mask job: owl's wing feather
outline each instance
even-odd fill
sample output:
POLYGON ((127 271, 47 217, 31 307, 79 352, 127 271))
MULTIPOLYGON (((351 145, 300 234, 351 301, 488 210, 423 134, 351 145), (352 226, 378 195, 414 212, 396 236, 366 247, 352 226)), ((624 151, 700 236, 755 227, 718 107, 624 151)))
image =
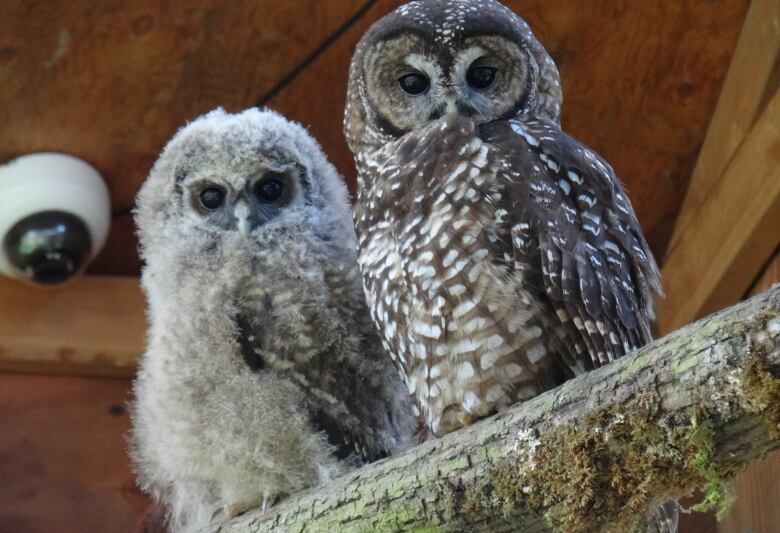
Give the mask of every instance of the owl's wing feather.
POLYGON ((598 367, 648 342, 651 337, 649 324, 653 318, 653 301, 651 290, 661 294, 659 271, 645 240, 633 209, 611 167, 591 150, 561 131, 558 126, 546 120, 528 116, 521 116, 517 119, 496 122, 482 126, 481 135, 493 148, 492 156, 501 161, 496 174, 502 191, 501 205, 511 214, 503 220, 511 226, 513 251, 518 263, 538 265, 545 295, 555 310, 556 317, 576 355, 586 368, 598 367))
MULTIPOLYGON (((322 405, 323 401, 337 402, 339 401, 326 393, 318 394, 315 384, 308 380, 301 374, 293 371, 287 363, 273 369, 278 372, 288 372, 291 378, 300 382, 302 391, 306 394, 314 396, 307 403, 311 406, 310 420, 316 430, 323 432, 332 448, 334 456, 340 460, 357 464, 367 463, 389 456, 388 450, 378 448, 367 440, 365 433, 357 432, 352 428, 359 427, 350 419, 346 406, 341 406, 344 416, 335 416, 326 409, 317 409, 316 405, 322 405)), ((238 344, 244 361, 251 370, 256 372, 279 363, 278 359, 268 352, 262 345, 261 325, 257 314, 239 314, 236 318, 236 325, 238 336, 238 344)))
POLYGON ((329 443, 333 448, 333 453, 337 459, 353 463, 357 465, 372 462, 389 456, 389 451, 374 449, 368 444, 362 436, 349 431, 347 427, 336 417, 324 410, 318 410, 311 415, 312 424, 326 435, 329 443))
POLYGON ((247 315, 240 315, 236 317, 236 324, 238 335, 238 342, 244 361, 251 370, 256 371, 263 369, 266 365, 262 355, 262 349, 259 343, 259 337, 255 326, 247 315))

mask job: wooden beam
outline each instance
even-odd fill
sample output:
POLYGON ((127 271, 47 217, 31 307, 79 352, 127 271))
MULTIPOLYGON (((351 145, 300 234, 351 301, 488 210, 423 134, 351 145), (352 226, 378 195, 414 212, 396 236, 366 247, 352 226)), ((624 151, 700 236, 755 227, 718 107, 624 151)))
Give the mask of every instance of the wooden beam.
POLYGON ((768 289, 777 283, 780 283, 780 248, 777 249, 774 255, 761 274, 751 287, 748 296, 753 296, 768 289))
POLYGON ((668 255, 679 245, 680 240, 701 207, 722 178, 724 172, 736 151, 749 133, 767 100, 767 89, 772 90, 778 60, 780 56, 780 3, 776 0, 753 0, 745 20, 739 40, 713 116, 677 219, 671 240, 667 249, 668 255))
POLYGON ((659 302, 659 332, 665 334, 703 315, 738 301, 746 292, 780 242, 780 92, 776 91, 766 108, 734 156, 719 181, 695 215, 663 267, 663 277, 666 299, 659 302))
POLYGON ((131 393, 131 383, 125 379, 99 379, 33 375, 0 374, 0 471, 5 482, 0 483, 0 532, 125 533, 133 532, 135 525, 149 503, 148 498, 136 487, 127 451, 127 433, 130 427, 130 419, 126 405, 131 393))
POLYGON ((717 525, 717 533, 725 533, 765 532, 776 531, 780 521, 780 508, 777 504, 780 497, 780 451, 775 450, 759 461, 749 464, 746 469, 735 478, 731 485, 736 498, 732 509, 717 525))
POLYGON ((83 276, 61 287, 50 289, 44 289, 6 278, 0 278, 0 371, 115 377, 129 377, 134 375, 137 358, 143 351, 146 324, 145 315, 145 299, 140 290, 138 278, 124 277, 83 276))

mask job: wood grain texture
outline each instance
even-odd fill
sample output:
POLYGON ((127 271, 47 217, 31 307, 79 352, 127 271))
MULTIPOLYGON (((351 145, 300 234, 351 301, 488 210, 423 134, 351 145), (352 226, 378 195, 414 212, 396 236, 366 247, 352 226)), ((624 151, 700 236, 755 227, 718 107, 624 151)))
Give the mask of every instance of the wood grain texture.
POLYGON ((659 328, 662 333, 667 333, 699 317, 733 303, 741 299, 780 243, 780 90, 774 96, 732 159, 720 181, 710 193, 662 268, 662 278, 667 297, 659 304, 659 328))
MULTIPOLYGON (((686 512, 680 513, 678 528, 678 533, 714 533, 717 531, 718 523, 714 510, 705 513, 701 512, 686 512)), ((704 496, 700 490, 696 490, 692 495, 683 498, 679 500, 679 504, 685 509, 690 509, 690 507, 703 500, 704 496)))
POLYGON ((146 302, 140 290, 138 278, 98 276, 83 276, 61 287, 50 289, 43 289, 0 277, 0 372, 29 372, 53 374, 77 374, 95 376, 129 377, 134 375, 137 358, 143 350, 146 326, 145 311, 146 302))
POLYGON ((135 486, 126 452, 125 433, 130 426, 125 406, 129 392, 129 382, 125 380, 105 380, 0 374, 0 501, 0 531, 26 533, 82 533, 86 531, 105 533, 125 533, 130 531, 148 504, 148 500, 135 486))
POLYGON ((744 471, 738 475, 731 484, 736 500, 728 515, 716 525, 718 533, 774 533, 780 524, 780 460, 780 451, 775 451, 758 461, 748 465, 744 471))
MULTIPOLYGON (((252 105, 360 5, 362 0, 229 1, 196 0, 184 2, 97 0, 11 0, 0 2, 0 160, 37 150, 63 151, 86 159, 102 173, 110 185, 114 209, 125 214, 163 144, 185 122, 219 105, 233 112, 252 105)), ((106 248, 92 268, 93 273, 137 274, 140 266, 131 222, 126 216, 115 221, 106 248)))
POLYGON ((732 157, 751 129, 763 106, 772 95, 773 73, 780 55, 780 3, 776 0, 753 0, 745 20, 726 79, 689 184, 674 230, 669 246, 670 253, 679 241, 689 224, 712 190, 716 187, 732 157))
POLYGON ((562 4, 539 0, 510 2, 521 13, 526 13, 534 28, 559 65, 564 89, 563 125, 568 132, 595 149, 611 164, 626 187, 653 252, 660 258, 670 236, 673 221, 685 192, 691 172, 717 100, 749 1, 712 2, 693 0, 650 2, 573 2, 562 4))
MULTIPOLYGON (((9 0, 0 3, 0 161, 33 150, 63 150, 86 159, 104 173, 111 187, 115 209, 124 214, 163 144, 182 123, 220 104, 232 112, 253 104, 364 3, 358 0, 255 0, 174 2, 101 0, 9 0)), ((627 186, 655 253, 664 249, 723 80, 749 0, 722 2, 691 0, 646 3, 617 0, 589 4, 575 0, 511 0, 506 3, 526 18, 561 67, 565 94, 563 121, 567 130, 609 159, 627 186)), ((352 162, 340 131, 348 62, 352 48, 369 24, 402 2, 398 0, 378 0, 377 5, 271 102, 274 107, 309 126, 341 171, 353 180, 352 162)), ((107 274, 138 274, 139 264, 131 220, 126 215, 116 218, 105 250, 92 267, 92 272, 107 274)))
POLYGON ((749 291, 750 296, 760 293, 768 289, 773 285, 780 282, 780 248, 778 248, 771 260, 768 263, 761 274, 753 284, 749 291))

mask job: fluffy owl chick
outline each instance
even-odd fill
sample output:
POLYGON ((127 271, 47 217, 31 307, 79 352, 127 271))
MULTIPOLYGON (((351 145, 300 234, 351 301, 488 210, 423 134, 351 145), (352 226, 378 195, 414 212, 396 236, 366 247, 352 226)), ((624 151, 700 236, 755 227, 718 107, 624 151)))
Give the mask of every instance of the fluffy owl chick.
POLYGON ((272 112, 253 109, 233 116, 217 109, 181 129, 166 146, 138 195, 136 217, 144 266, 142 284, 149 303, 147 347, 134 388, 132 453, 141 487, 166 506, 173 531, 193 531, 204 527, 221 508, 230 514, 324 482, 352 466, 384 456, 405 444, 415 427, 406 389, 385 354, 368 316, 355 257, 355 239, 345 185, 314 140, 301 127, 272 112))
POLYGON ((555 64, 523 20, 500 3, 489 0, 427 0, 408 3, 377 22, 361 39, 352 60, 344 130, 358 168, 358 190, 355 212, 360 264, 373 317, 433 433, 443 434, 514 403, 532 397, 574 375, 612 361, 649 340, 653 289, 660 290, 658 271, 625 192, 609 165, 591 150, 563 132, 558 124, 562 92, 555 64))

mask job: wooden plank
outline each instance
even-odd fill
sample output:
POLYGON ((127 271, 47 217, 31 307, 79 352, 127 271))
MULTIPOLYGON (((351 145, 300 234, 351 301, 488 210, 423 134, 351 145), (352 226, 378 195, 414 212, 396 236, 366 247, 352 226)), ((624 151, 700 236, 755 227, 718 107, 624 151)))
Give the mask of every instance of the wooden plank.
POLYGON ((774 451, 761 460, 751 464, 731 483, 732 489, 736 497, 734 504, 728 515, 717 525, 718 533, 772 532, 777 531, 780 524, 780 463, 780 451, 774 451))
POLYGON ((125 533, 131 530, 150 500, 136 488, 127 457, 125 436, 130 424, 125 404, 129 398, 130 384, 128 380, 18 375, 2 374, 0 378, 0 517, 0 531, 10 533, 79 533, 84 532, 125 533))
POLYGON ((665 334, 701 316, 737 301, 743 296, 780 242, 780 91, 772 99, 725 171, 723 177, 692 220, 687 230, 663 267, 663 277, 666 299, 660 302, 659 323, 661 333, 665 334))
MULTIPOLYGON (((679 516, 678 533, 714 533, 717 529, 717 519, 714 511, 705 512, 681 512, 679 516)), ((700 490, 696 490, 690 495, 677 500, 683 509, 687 509, 704 500, 704 495, 700 490)))
POLYGON ((771 82, 780 52, 780 3, 776 0, 752 0, 726 79, 689 184, 685 199, 680 209, 669 246, 670 251, 675 248, 694 217, 718 182, 732 157, 751 129, 762 107, 766 103, 767 87, 771 82))
POLYGON ((758 279, 754 283, 750 289, 749 296, 755 295, 768 289, 776 283, 780 283, 780 248, 779 248, 758 279))
POLYGON ((143 349, 146 324, 144 311, 145 303, 137 278, 122 277, 83 276, 60 288, 43 289, 5 278, 0 278, 0 372, 31 372, 53 374, 77 374, 95 376, 126 377, 133 376, 137 358, 143 349))

